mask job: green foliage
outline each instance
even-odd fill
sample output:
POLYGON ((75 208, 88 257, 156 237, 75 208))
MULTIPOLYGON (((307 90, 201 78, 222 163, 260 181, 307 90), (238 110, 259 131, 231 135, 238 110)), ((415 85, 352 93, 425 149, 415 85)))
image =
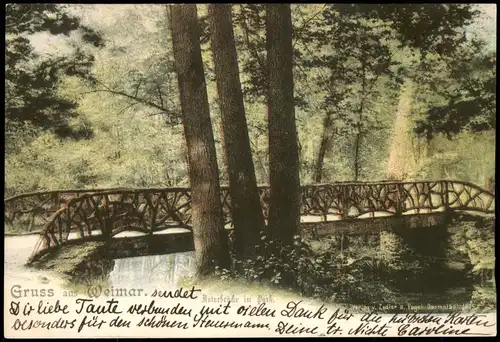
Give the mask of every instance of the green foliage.
POLYGON ((83 125, 87 119, 93 123, 95 134, 94 139, 73 141, 62 141, 53 134, 45 133, 34 139, 32 143, 16 154, 6 158, 6 166, 9 171, 6 175, 6 194, 13 194, 38 190, 55 190, 63 188, 127 187, 167 186, 185 186, 187 182, 187 171, 184 159, 184 147, 181 139, 173 140, 171 136, 182 136, 182 126, 165 126, 161 117, 150 117, 145 113, 136 113, 127 111, 115 116, 110 116, 109 113, 118 113, 123 106, 117 97, 114 102, 107 102, 107 106, 95 106, 105 96, 101 94, 93 94, 80 102, 80 110, 87 112, 87 117, 70 122, 71 125, 83 125))
POLYGON ((470 265, 469 272, 483 284, 491 279, 495 268, 495 242, 494 231, 489 227, 480 221, 476 222, 468 221, 464 221, 454 223, 456 232, 450 237, 450 243, 455 253, 461 254, 467 258, 470 265))
POLYGON ((67 14, 61 6, 52 4, 6 4, 6 84, 6 103, 5 108, 7 139, 7 153, 16 152, 16 143, 10 139, 15 135, 26 135, 33 131, 31 127, 39 129, 52 131, 62 137, 89 138, 88 131, 75 131, 70 129, 67 124, 68 118, 77 116, 77 102, 63 99, 57 95, 57 88, 63 75, 87 77, 94 57, 84 52, 82 48, 78 47, 68 54, 60 56, 41 56, 37 54, 30 42, 30 38, 33 34, 45 32, 54 35, 64 35, 68 36, 74 31, 80 31, 81 44, 89 43, 97 47, 103 47, 103 40, 94 30, 81 24, 80 19, 67 14))
POLYGON ((422 71, 418 78, 419 86, 433 93, 434 101, 428 101, 428 109, 424 119, 417 120, 416 133, 429 139, 438 134, 444 134, 450 139, 463 131, 480 132, 494 129, 496 122, 496 53, 492 51, 487 51, 484 42, 476 40, 472 40, 461 45, 455 53, 448 55, 439 55, 438 60, 434 59, 422 63, 420 67, 422 71), (430 75, 437 72, 442 73, 443 77, 439 83, 431 81, 430 75))
MULTIPOLYGON (((182 185, 187 183, 182 126, 167 17, 163 5, 89 6, 8 5, 8 14, 6 98, 7 109, 6 132, 6 187, 9 195, 26 191, 70 187, 182 185), (28 39, 32 33, 51 32, 61 37, 71 31, 68 42, 77 36, 70 52, 55 56, 48 54, 35 55, 28 39), (100 32, 107 45, 98 50, 87 47, 94 44, 91 32, 100 32), (30 7, 34 27, 20 19, 30 7), (26 72, 32 86, 28 89, 17 77, 26 72), (57 136, 67 135, 82 138, 78 141, 60 141, 57 136), (50 80, 43 78, 39 90, 32 79, 47 74, 50 80), (34 114, 38 121, 24 120, 21 116, 34 114), (47 107, 34 100, 42 98, 52 103, 47 107), (8 108, 19 108, 21 117, 16 114, 8 108), (10 83, 9 73, 17 75, 10 83), (39 134, 47 130, 56 134, 39 134), (58 108, 55 103, 69 104, 58 108), (18 95, 27 100, 18 102, 18 95)), ((488 69, 494 61, 482 45, 474 45, 469 37, 468 25, 477 15, 469 5, 441 5, 423 6, 414 4, 374 6, 367 4, 344 5, 340 4, 292 5, 296 115, 299 140, 302 185, 313 182, 324 119, 329 114, 331 123, 325 130, 329 138, 323 166, 323 182, 346 181, 354 178, 354 167, 358 164, 359 180, 385 179, 396 107, 402 82, 411 79, 417 83, 411 116, 412 128, 420 121, 434 130, 429 153, 424 153, 426 140, 410 134, 406 137, 415 148, 413 157, 418 163, 410 178, 458 178, 482 185, 494 172, 494 130, 478 133, 471 128, 489 121, 488 130, 494 121, 484 105, 488 103, 494 109, 495 99, 488 87, 496 74, 488 69), (448 142, 441 133, 445 126, 459 127, 461 105, 467 103, 481 104, 481 114, 468 117, 459 134, 448 142), (355 148, 358 134, 360 149, 356 157, 355 148), (443 108, 435 116, 433 108, 443 108)), ((233 17, 241 79, 245 92, 245 106, 252 150, 258 183, 268 184, 268 163, 266 90, 265 13, 262 4, 233 5, 233 17)), ((204 7, 199 5, 202 34, 203 56, 221 180, 226 183, 220 123, 204 7)), ((95 45, 102 45, 95 35, 95 45)))
MULTIPOLYGON (((218 269, 215 275, 221 280, 228 281, 235 280, 244 286, 253 285, 262 290, 262 286, 291 291, 327 302, 339 304, 364 306, 384 312, 383 306, 396 305, 402 307, 408 304, 454 304, 463 305, 467 301, 468 309, 479 312, 493 312, 496 308, 496 285, 493 277, 479 286, 474 286, 472 292, 469 286, 459 283, 465 276, 465 271, 460 272, 457 278, 450 278, 448 274, 441 274, 442 279, 436 277, 433 269, 427 269, 427 277, 423 271, 414 278, 408 278, 412 267, 410 261, 405 266, 407 272, 402 272, 390 265, 385 259, 386 255, 378 251, 378 234, 358 237, 335 236, 315 241, 305 241, 298 236, 294 238, 293 246, 284 246, 277 244, 262 232, 257 257, 252 260, 233 260, 233 266, 230 270, 218 269), (401 292, 398 280, 408 277, 406 282, 418 283, 411 292, 401 292), (441 293, 432 292, 433 287, 444 285, 446 291, 441 293)), ((463 218, 459 218, 448 227, 466 240, 452 244, 452 249, 460 251, 469 250, 471 240, 491 239, 491 232, 484 232, 488 227, 484 221, 472 221, 463 218)), ((85 268, 81 274, 87 274, 88 278, 82 280, 100 279, 101 269, 106 269, 107 264, 89 265, 95 274, 86 273, 85 268)), ((492 254, 494 249, 490 242, 487 248, 492 254)), ((425 262, 420 263, 419 268, 426 269, 425 262)), ((226 287, 227 282, 218 282, 219 286, 226 287)), ((448 256, 449 260, 456 260, 457 256, 448 256)), ((71 260, 78 260, 73 255, 71 260)), ((474 254, 478 250, 474 246, 474 254)), ((230 235, 230 242, 234 236, 230 235)))
POLYGON ((242 90, 247 99, 252 102, 259 102, 266 99, 268 80, 265 26, 265 5, 261 4, 241 4, 237 6, 233 6, 233 23, 236 27, 235 34, 235 38, 239 55, 240 72, 242 73, 242 90))
MULTIPOLYGON (((414 246, 404 245, 400 241, 393 246, 398 257, 396 261, 386 243, 382 249, 378 234, 363 236, 333 236, 315 241, 305 241, 296 235, 292 246, 285 246, 278 244, 265 233, 261 233, 261 239, 255 259, 239 260, 232 254, 233 263, 231 269, 217 269, 216 276, 223 280, 234 280, 290 290, 304 296, 315 298, 328 302, 340 303, 348 305, 365 305, 375 308, 388 304, 403 305, 410 303, 458 303, 463 304, 471 300, 470 305, 481 310, 491 310, 496 304, 495 287, 492 275, 494 268, 494 240, 492 231, 485 225, 487 221, 475 221, 459 218, 446 228, 456 231, 450 238, 449 254, 442 257, 421 254, 427 246, 430 252, 439 252, 443 248, 428 242, 428 234, 410 235, 407 241, 419 245, 420 253, 415 253, 414 246), (451 264, 464 262, 464 256, 468 261, 469 267, 454 269, 451 264), (476 285, 470 298, 470 279, 469 275, 474 276, 476 285)), ((232 246, 232 235, 230 235, 230 246, 232 246)), ((435 240, 443 240, 436 236, 435 240)))
POLYGON ((475 286, 474 289, 471 300, 471 309, 475 312, 495 312, 497 308, 497 299, 496 282, 493 280, 485 286, 475 286))
POLYGON ((366 256, 356 259, 337 252, 335 240, 328 242, 329 246, 325 250, 319 251, 313 249, 310 244, 298 236, 294 237, 293 246, 284 246, 271 239, 267 234, 261 233, 261 243, 258 247, 255 259, 238 260, 233 256, 233 266, 230 270, 222 269, 217 269, 216 274, 221 280, 236 279, 290 289, 306 296, 339 303, 362 304, 371 303, 375 306, 382 302, 389 302, 395 298, 385 281, 387 272, 391 269, 381 260, 371 259, 366 256))
POLYGON ((479 14, 478 10, 473 8, 470 4, 382 4, 336 4, 334 5, 341 15, 354 15, 361 16, 368 20, 382 20, 384 24, 383 27, 387 30, 391 30, 395 38, 399 41, 401 45, 419 49, 423 53, 434 52, 439 49, 442 51, 452 51, 460 41, 456 39, 461 32, 455 29, 470 25, 475 17, 479 14))

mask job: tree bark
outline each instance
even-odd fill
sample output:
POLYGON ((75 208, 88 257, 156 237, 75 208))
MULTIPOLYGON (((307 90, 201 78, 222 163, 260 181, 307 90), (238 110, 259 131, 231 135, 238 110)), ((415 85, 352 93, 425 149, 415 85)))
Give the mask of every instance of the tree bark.
POLYGON ((191 200, 193 233, 196 258, 196 276, 202 277, 213 272, 216 266, 223 268, 229 268, 229 256, 227 236, 224 227, 216 151, 209 110, 209 105, 203 67, 200 44, 200 29, 198 25, 198 21, 196 5, 170 5, 170 21, 171 25, 173 50, 178 80, 189 166, 189 180, 192 191, 192 196, 191 200))
POLYGON ((330 131, 332 127, 331 120, 331 112, 327 112, 325 118, 323 122, 323 129, 320 144, 316 161, 315 166, 315 183, 321 183, 323 177, 323 173, 324 159, 329 146, 330 141, 332 137, 332 135, 330 131))
POLYGON ((495 193, 495 182, 494 177, 490 177, 492 176, 488 177, 487 176, 486 181, 484 187, 487 190, 493 193, 495 193))
POLYGON ((290 4, 268 4, 266 8, 267 59, 269 74, 268 109, 270 192, 269 226, 273 236, 285 244, 292 244, 294 235, 299 233, 301 200, 300 193, 299 163, 297 131, 296 126, 294 108, 292 48, 292 26, 290 4))
POLYGON ((358 181, 360 176, 361 168, 361 159, 360 161, 361 149, 362 127, 364 108, 364 104, 366 96, 366 61, 363 53, 362 60, 362 78, 361 97, 360 108, 359 106, 358 116, 357 131, 355 141, 354 169, 354 181, 358 181))
POLYGON ((355 149, 354 168, 354 181, 358 181, 359 180, 360 168, 360 153, 361 137, 361 133, 358 131, 356 135, 355 142, 355 149))
POLYGON ((232 23, 231 4, 209 4, 208 9, 211 32, 211 40, 218 94, 221 111, 223 134, 230 188, 232 218, 235 231, 235 250, 238 258, 252 258, 255 254, 255 247, 258 243, 260 233, 264 228, 264 219, 260 203, 245 114, 244 102, 239 75, 238 63, 232 23))
POLYGON ((417 166, 414 160, 411 156, 414 155, 411 146, 410 118, 413 92, 412 86, 410 81, 407 81, 401 89, 400 93, 399 102, 395 113, 394 126, 394 132, 392 138, 387 169, 387 179, 404 180, 408 174, 412 172, 417 166))

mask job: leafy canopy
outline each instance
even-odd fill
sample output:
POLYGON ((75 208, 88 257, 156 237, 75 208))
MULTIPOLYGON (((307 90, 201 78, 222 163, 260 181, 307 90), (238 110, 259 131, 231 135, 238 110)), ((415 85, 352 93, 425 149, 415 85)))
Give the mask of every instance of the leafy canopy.
POLYGON ((50 130, 62 137, 87 137, 92 133, 86 130, 78 132, 72 131, 68 124, 68 119, 77 116, 76 110, 77 106, 76 102, 61 98, 56 91, 63 75, 85 77, 89 74, 94 58, 79 47, 75 46, 72 53, 60 56, 53 55, 43 56, 37 54, 29 39, 34 34, 43 32, 53 35, 63 35, 69 37, 71 33, 78 31, 82 42, 98 47, 102 47, 104 42, 100 35, 92 29, 81 24, 79 19, 66 13, 62 6, 53 4, 6 4, 6 62, 5 85, 6 89, 5 110, 7 136, 16 134, 31 126, 35 131, 42 130, 50 130))

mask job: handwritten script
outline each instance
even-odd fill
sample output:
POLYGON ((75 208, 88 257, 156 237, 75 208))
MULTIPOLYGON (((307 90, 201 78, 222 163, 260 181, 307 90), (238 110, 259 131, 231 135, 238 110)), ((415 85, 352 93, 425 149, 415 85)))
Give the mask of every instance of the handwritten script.
POLYGON ((210 296, 202 293, 201 288, 158 289, 147 295, 123 298, 45 297, 38 298, 13 296, 7 301, 9 318, 9 328, 12 336, 22 336, 22 332, 40 333, 44 332, 67 332, 60 336, 96 335, 103 336, 100 332, 116 336, 147 336, 149 331, 168 329, 172 331, 210 331, 210 337, 217 330, 233 336, 363 336, 376 337, 399 336, 463 336, 494 335, 496 331, 496 321, 491 315, 471 313, 465 313, 458 311, 445 314, 413 313, 380 314, 375 312, 357 314, 346 308, 328 307, 324 304, 317 306, 307 304, 300 300, 276 303, 271 297, 259 296, 258 301, 252 301, 247 298, 242 299, 237 296, 210 296))

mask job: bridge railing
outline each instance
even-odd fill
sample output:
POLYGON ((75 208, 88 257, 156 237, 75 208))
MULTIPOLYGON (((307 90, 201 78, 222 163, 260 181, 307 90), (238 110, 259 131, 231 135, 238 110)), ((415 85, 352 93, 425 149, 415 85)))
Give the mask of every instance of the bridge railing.
MULTIPOLYGON (((322 216, 325 220, 330 216, 336 216, 341 219, 354 218, 370 213, 385 213, 389 215, 445 210, 466 210, 490 213, 494 212, 494 194, 471 183, 448 180, 431 181, 396 182, 390 181, 368 182, 352 182, 306 185, 302 187, 302 215, 322 216)), ((98 202, 113 202, 111 198, 105 199, 104 195, 118 197, 123 193, 123 205, 128 205, 128 209, 139 215, 144 211, 153 216, 155 199, 158 195, 160 210, 169 211, 161 208, 167 205, 174 206, 179 205, 179 212, 172 213, 170 217, 180 224, 188 224, 190 215, 190 188, 152 188, 138 189, 114 188, 112 189, 80 190, 68 190, 40 192, 19 195, 4 200, 4 215, 6 223, 17 227, 22 226, 28 231, 43 227, 60 208, 71 199, 90 194, 98 202), (142 206, 140 210, 130 204, 142 206)), ((226 224, 231 222, 230 208, 231 204, 228 187, 221 187, 221 192, 226 224)), ((266 186, 259 186, 259 193, 264 215, 268 215, 270 189, 266 186)), ((88 197, 78 210, 88 210, 94 203, 88 197)))
MULTIPOLYGON (((69 240, 97 234, 112 237, 124 231, 135 231, 148 234, 174 227, 190 228, 191 218, 191 196, 189 188, 156 188, 136 189, 117 188, 96 190, 72 190, 32 193, 17 196, 4 200, 6 223, 16 224, 16 218, 29 215, 31 229, 35 220, 43 221, 42 238, 43 248, 62 244, 69 240)), ((319 216, 326 221, 332 219, 349 219, 378 214, 395 215, 452 210, 475 211, 486 213, 494 213, 494 195, 490 192, 470 183, 458 181, 440 180, 433 181, 394 182, 390 181, 374 182, 350 182, 302 186, 302 204, 301 215, 306 216, 319 216)), ((225 224, 231 224, 231 201, 228 187, 221 187, 221 194, 225 224)), ((260 186, 259 194, 264 216, 268 217, 270 189, 266 186, 260 186)))
MULTIPOLYGON (((45 224, 41 233, 41 238, 32 255, 53 246, 59 246, 71 240, 79 239, 99 234, 105 238, 110 238, 125 231, 133 231, 148 234, 174 227, 190 228, 191 210, 191 197, 189 189, 181 188, 169 188, 165 189, 114 189, 79 193, 76 197, 71 197, 61 203, 59 207, 50 217, 45 224)), ((63 199, 70 193, 65 193, 63 199)))
POLYGON ((328 215, 336 215, 343 219, 360 217, 366 214, 383 213, 390 215, 397 215, 451 210, 470 211, 476 211, 486 213, 494 213, 494 194, 471 183, 458 181, 440 180, 438 181, 383 182, 349 183, 303 186, 302 205, 303 214, 312 215, 322 215, 326 219, 328 215))

